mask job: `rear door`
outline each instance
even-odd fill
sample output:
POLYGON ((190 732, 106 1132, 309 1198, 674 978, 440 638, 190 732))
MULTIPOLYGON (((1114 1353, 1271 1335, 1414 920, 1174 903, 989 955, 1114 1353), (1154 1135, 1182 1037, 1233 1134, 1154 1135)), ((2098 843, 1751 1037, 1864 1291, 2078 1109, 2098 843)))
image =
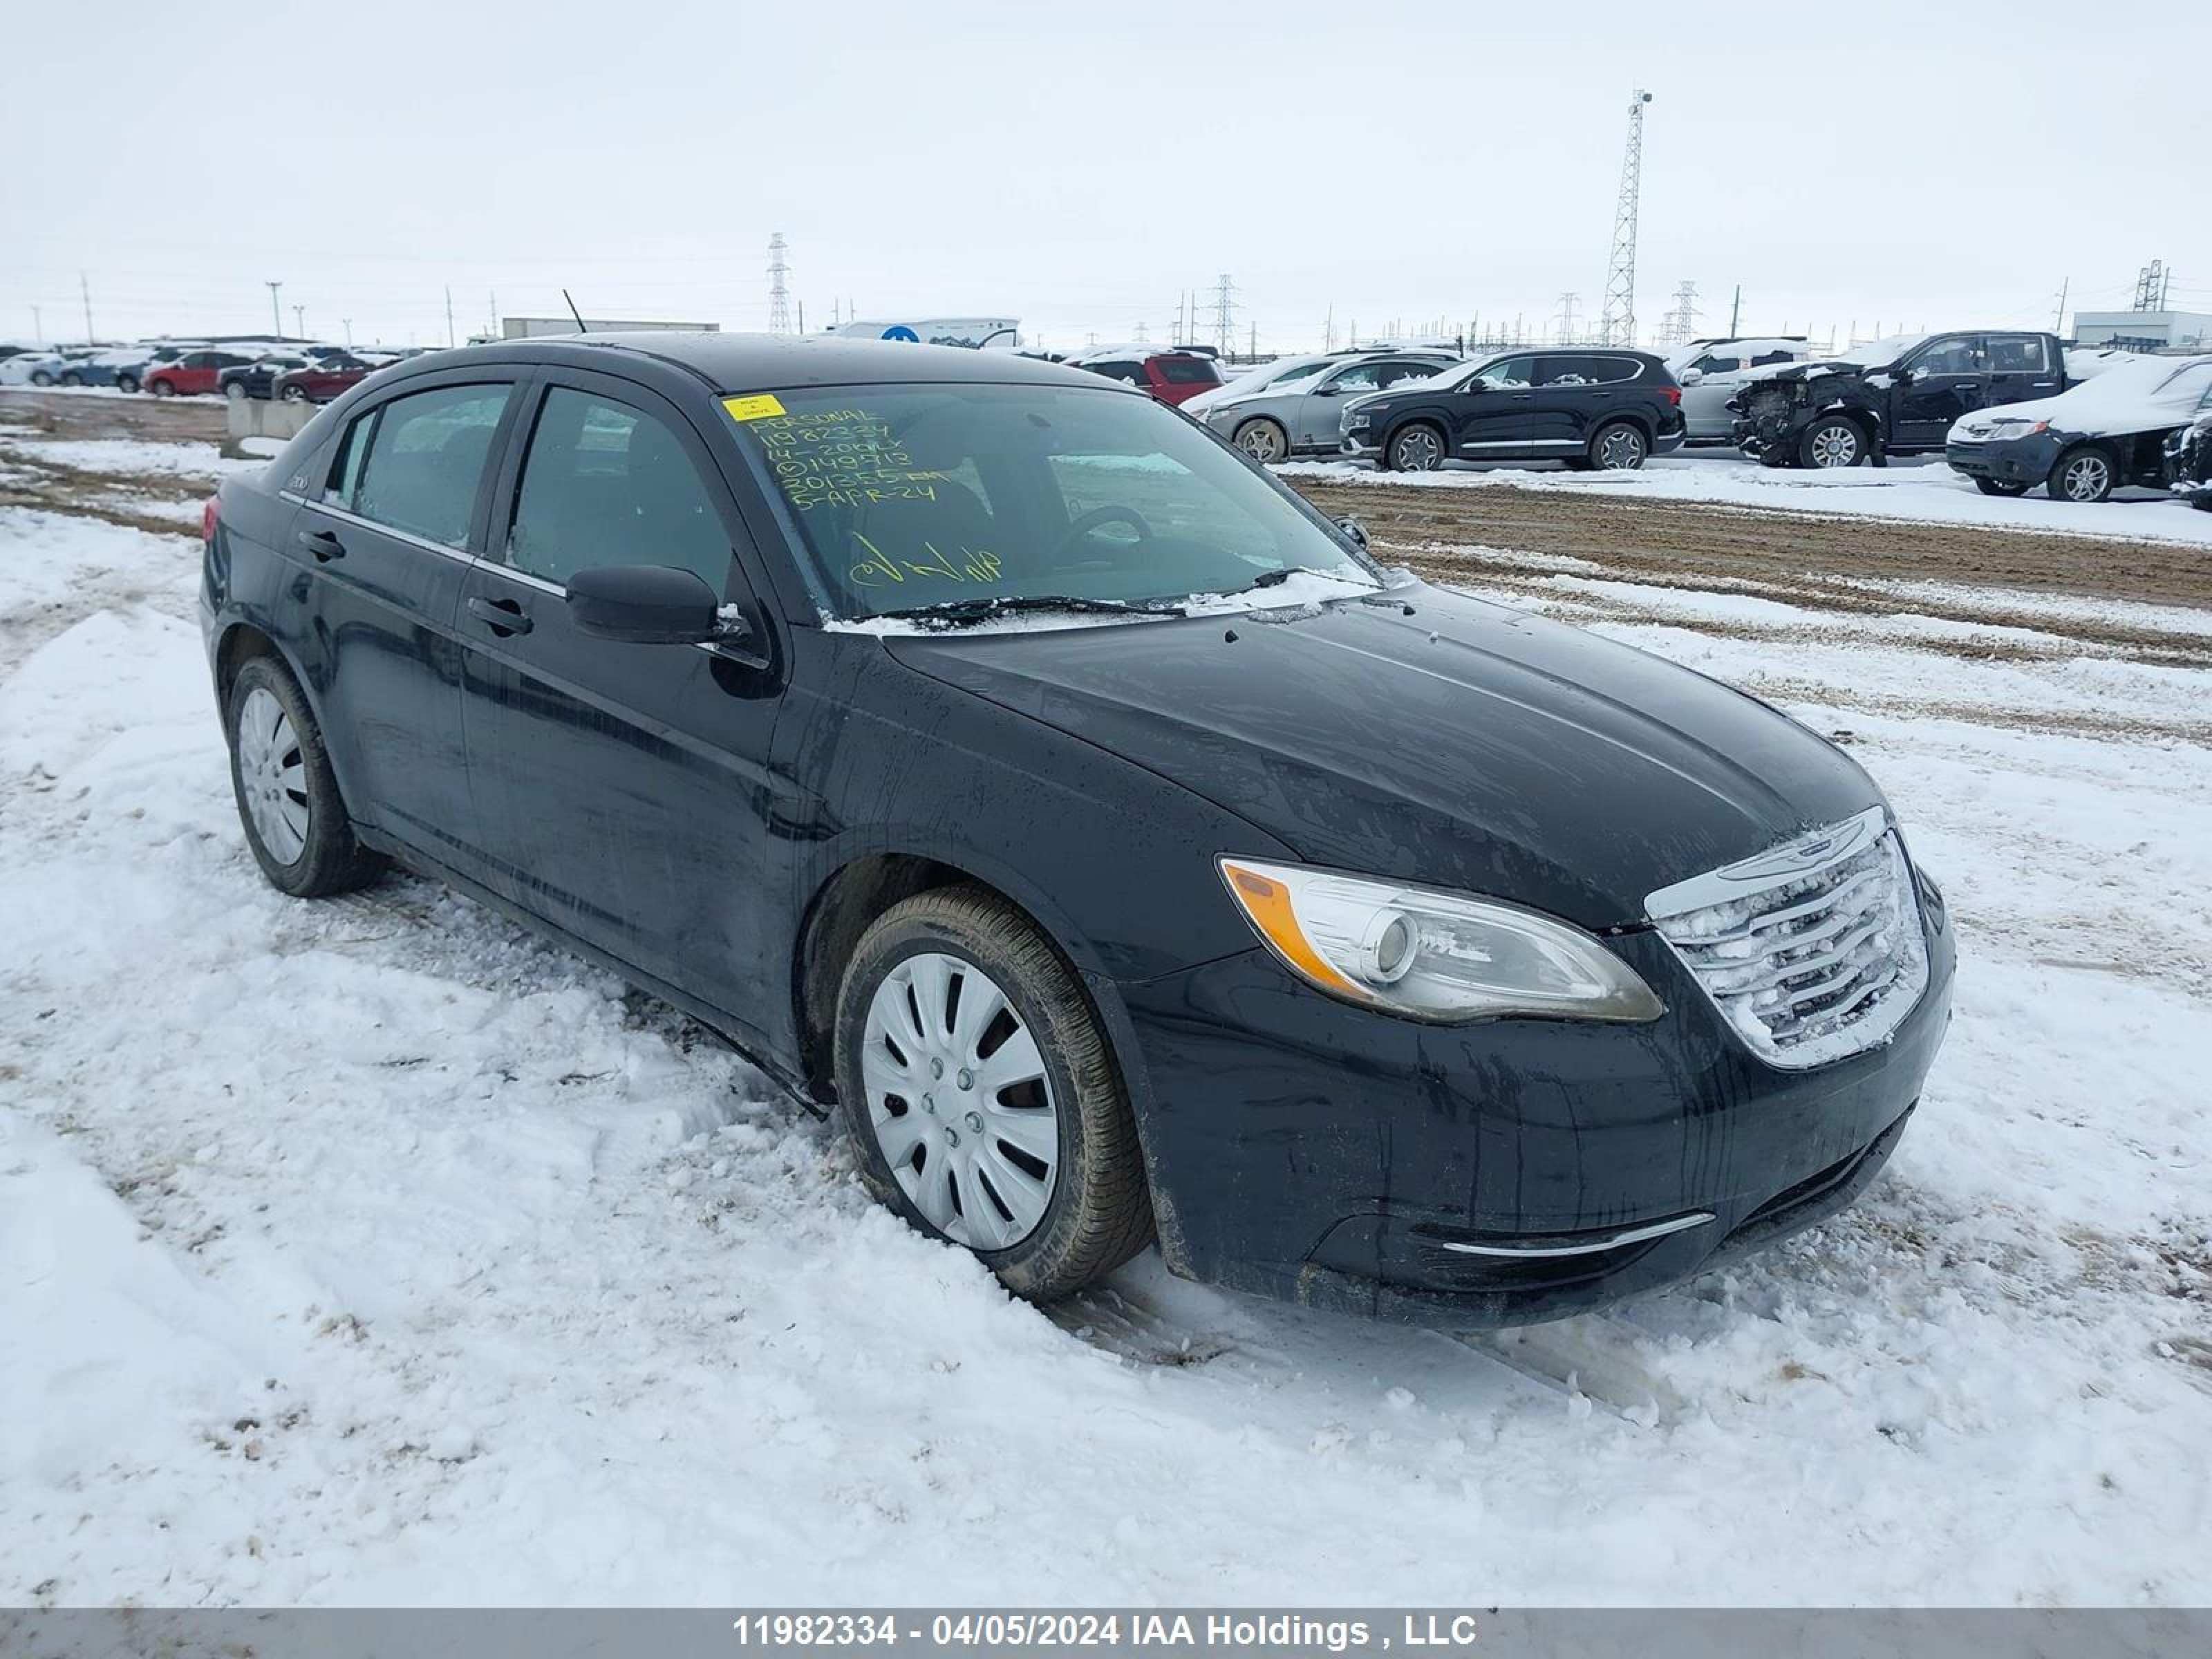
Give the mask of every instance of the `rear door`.
POLYGON ((755 599, 753 549, 727 487, 700 435, 680 411, 650 389, 615 376, 549 368, 498 485, 491 550, 466 580, 460 621, 466 635, 465 718, 471 769, 495 854, 495 889, 614 957, 720 1008, 741 1013, 788 989, 761 947, 774 933, 766 882, 770 748, 781 690, 765 611, 755 599), (694 571, 748 623, 749 642, 698 646, 617 643, 586 635, 570 623, 565 585, 579 569, 658 565, 694 571))
POLYGON ((2058 364, 2052 360, 2051 342, 2042 333, 1990 334, 1985 337, 1990 384, 1985 402, 1990 406, 2053 396, 2062 388, 2058 364))
POLYGON ((1571 457, 1583 452, 1600 422, 1621 405, 1620 380, 1634 379, 1634 367, 1631 360, 1579 353, 1541 355, 1537 358, 1534 391, 1527 434, 1530 451, 1538 457, 1571 457))
POLYGON ((480 880, 484 860, 463 742, 456 611, 489 507, 489 471, 520 400, 516 372, 434 376, 356 415, 331 450, 324 475, 310 478, 287 553, 313 578, 318 631, 326 644, 328 684, 322 688, 322 718, 353 815, 449 867, 480 880))
POLYGON ((1990 380, 1983 337, 1976 333, 1940 337, 1922 349, 1906 366, 1910 376, 1893 391, 1892 429, 1886 441, 1890 447, 1918 449, 1942 448, 1950 425, 1965 414, 1988 404, 1990 380))

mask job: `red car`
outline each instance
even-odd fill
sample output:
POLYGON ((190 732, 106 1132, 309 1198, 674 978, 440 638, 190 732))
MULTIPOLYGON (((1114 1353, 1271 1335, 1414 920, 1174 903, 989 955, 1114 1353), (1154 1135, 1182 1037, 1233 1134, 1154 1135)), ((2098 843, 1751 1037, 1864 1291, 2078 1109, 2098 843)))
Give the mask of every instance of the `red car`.
POLYGON ((285 401, 331 401, 389 362, 390 359, 371 359, 349 355, 333 355, 309 366, 287 372, 276 377, 272 395, 285 401))
POLYGON ((215 393, 218 389, 218 381, 222 369, 248 365, 258 360, 260 353, 246 353, 218 349, 189 350, 173 362, 151 365, 146 372, 143 389, 157 397, 215 393))
POLYGON ((1138 349, 1094 350, 1066 360, 1069 365, 1141 387, 1161 403, 1174 406, 1224 383, 1214 361, 1200 353, 1175 350, 1151 352, 1138 349))

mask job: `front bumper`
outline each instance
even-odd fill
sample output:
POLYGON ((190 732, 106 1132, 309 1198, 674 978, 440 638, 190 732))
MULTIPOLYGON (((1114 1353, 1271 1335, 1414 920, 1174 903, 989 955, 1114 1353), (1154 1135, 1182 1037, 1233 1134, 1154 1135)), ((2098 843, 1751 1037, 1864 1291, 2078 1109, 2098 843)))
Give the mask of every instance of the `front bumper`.
POLYGON ((1339 447, 1339 453, 1348 459, 1378 460, 1383 450, 1379 441, 1373 441, 1372 429, 1363 428, 1355 433, 1348 432, 1344 434, 1339 447))
POLYGON ((2057 455, 2057 447, 2040 436, 1977 442, 1956 441, 1947 443, 1945 455, 1950 467, 1962 475, 2025 488, 2045 483, 2057 455))
POLYGON ((1164 1252, 1188 1276, 1304 1303, 1428 1322, 1486 1327, 1530 1322, 1589 1310, 1680 1280, 1833 1213, 1873 1182, 1897 1142, 1948 1025, 1954 954, 1947 927, 1929 927, 1930 981, 1918 1005, 1885 1044, 1826 1066, 1793 1073, 1765 1066, 1736 1039, 1664 942, 1645 932, 1613 941, 1668 1006, 1662 1019, 1638 1026, 1512 1019, 1461 1026, 1421 1025, 1338 1004, 1307 989, 1261 950, 1158 980, 1117 986, 1110 1013, 1146 1147, 1164 1252))

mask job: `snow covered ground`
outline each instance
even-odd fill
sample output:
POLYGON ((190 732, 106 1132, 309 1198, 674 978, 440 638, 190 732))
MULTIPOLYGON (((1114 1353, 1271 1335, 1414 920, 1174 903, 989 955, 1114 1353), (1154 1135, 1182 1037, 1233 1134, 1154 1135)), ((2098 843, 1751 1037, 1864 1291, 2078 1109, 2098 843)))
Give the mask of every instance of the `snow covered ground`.
POLYGON ((1515 465, 1449 463, 1441 471, 1425 473, 1385 472, 1362 463, 1328 461, 1291 462, 1274 469, 1286 477, 1342 483, 1454 489, 1506 485, 1826 514, 1897 518, 2085 536, 2158 539, 2212 546, 2212 516, 2160 492, 2130 489, 2098 504, 2051 501, 2040 494, 2016 499, 1987 497, 1936 457, 1901 459, 1884 466, 1820 471, 1767 468, 1721 449, 1698 449, 1654 459, 1637 471, 1576 471, 1545 464, 1515 465))
MULTIPOLYGON (((441 888, 404 878, 334 904, 288 902, 263 884, 240 842, 195 625, 193 540, 12 507, 0 515, 0 1602, 1146 1601, 2201 1603, 2212 1596, 2212 1159, 2204 1137, 2212 1055, 2212 670, 2055 651, 2068 603, 2043 594, 2031 651, 1905 621, 1872 643, 1775 604, 1738 638, 1710 625, 1742 599, 1569 577, 1533 602, 1572 617, 1601 599, 1606 631, 1751 686, 1850 743, 1898 800, 1918 856, 1948 884, 1960 942, 1956 1027, 1890 1174, 1857 1208, 1752 1266, 1596 1319, 1482 1343, 1324 1316, 1175 1283, 1144 1259, 1109 1292, 1048 1317, 863 1199, 837 1138, 670 1012, 441 888)), ((2212 614, 2144 608, 2174 640, 2212 644, 2212 614)))

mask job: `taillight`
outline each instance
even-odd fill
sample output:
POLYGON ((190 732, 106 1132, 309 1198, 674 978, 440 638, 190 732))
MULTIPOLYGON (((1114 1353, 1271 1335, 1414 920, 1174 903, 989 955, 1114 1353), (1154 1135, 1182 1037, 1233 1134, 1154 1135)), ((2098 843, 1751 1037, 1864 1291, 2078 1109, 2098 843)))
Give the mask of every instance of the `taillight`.
POLYGON ((1681 388, 1675 385, 1661 386, 1658 389, 1660 393, 1672 406, 1680 407, 1682 395, 1681 388))
POLYGON ((204 542, 211 544, 215 538, 219 520, 219 497, 211 495, 204 502, 202 530, 204 542))

